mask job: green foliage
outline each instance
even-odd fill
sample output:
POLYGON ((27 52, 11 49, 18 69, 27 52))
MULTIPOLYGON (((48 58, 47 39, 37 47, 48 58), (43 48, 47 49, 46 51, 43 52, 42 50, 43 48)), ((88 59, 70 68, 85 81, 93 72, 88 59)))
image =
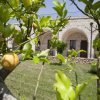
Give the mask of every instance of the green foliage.
POLYGON ((56 48, 58 44, 58 40, 59 41, 57 37, 57 36, 54 35, 50 41, 50 45, 52 48, 56 48))
POLYGON ((22 52, 23 60, 26 59, 30 59, 31 58, 32 50, 32 45, 30 43, 26 43, 23 47, 22 52))
POLYGON ((67 78, 65 74, 60 71, 57 71, 56 75, 55 73, 55 76, 57 83, 56 82, 54 86, 55 90, 56 92, 57 90, 57 94, 58 93, 60 94, 56 96, 58 97, 58 96, 62 99, 57 99, 59 100, 74 100, 75 98, 75 92, 72 87, 72 84, 69 78, 68 77, 67 78))
POLYGON ((23 47, 23 52, 30 52, 28 51, 32 49, 32 45, 30 43, 26 43, 23 47))
POLYGON ((61 3, 57 1, 53 1, 53 2, 55 6, 54 8, 53 6, 54 9, 60 17, 65 18, 67 14, 67 10, 65 10, 66 3, 61 4, 61 3))
MULTIPOLYGON (((99 28, 100 22, 99 23, 100 17, 100 1, 90 0, 77 0, 81 2, 82 2, 86 5, 84 9, 85 12, 87 16, 91 18, 97 23, 98 27, 99 35, 100 33, 100 26, 99 28)), ((73 0, 71 0, 71 1, 72 1, 73 0)))
POLYGON ((56 54, 58 55, 56 56, 60 61, 60 63, 66 63, 66 60, 64 56, 60 54, 56 54))
POLYGON ((99 49, 100 51, 100 38, 98 38, 93 41, 93 45, 94 49, 99 49))
POLYGON ((40 20, 39 26, 40 25, 42 27, 47 27, 51 19, 51 16, 44 16, 46 17, 43 16, 40 20))
POLYGON ((36 27, 33 26, 33 27, 35 30, 37 36, 43 32, 43 28, 49 27, 51 18, 51 16, 43 16, 39 19, 35 19, 34 22, 36 27))
POLYGON ((58 53, 62 54, 64 50, 67 46, 67 44, 62 41, 58 40, 57 36, 53 35, 52 39, 50 41, 50 45, 53 49, 56 48, 57 48, 58 53))
POLYGON ((57 100, 76 100, 79 95, 86 87, 90 82, 91 84, 91 81, 96 80, 99 78, 97 76, 93 76, 87 81, 77 85, 75 88, 75 89, 74 91, 74 87, 73 87, 71 82, 69 78, 62 72, 61 71, 57 71, 56 75, 55 73, 55 78, 57 82, 54 84, 54 88, 56 92, 56 94, 57 100))
POLYGON ((20 5, 20 0, 7 0, 9 1, 9 5, 13 7, 13 9, 17 9, 20 5))
POLYGON ((77 57, 79 53, 83 52, 87 52, 86 51, 82 50, 77 51, 73 49, 72 50, 68 50, 69 57, 77 57))
POLYGON ((26 8, 32 5, 32 0, 22 0, 24 7, 26 8))
POLYGON ((12 15, 12 11, 11 8, 10 8, 6 5, 4 5, 0 4, 0 15, 1 13, 0 18, 0 23, 4 24, 5 23, 6 24, 9 19, 10 19, 12 15))
POLYGON ((54 29, 53 34, 56 35, 61 29, 62 31, 62 29, 68 22, 67 18, 66 20, 67 10, 65 9, 66 3, 63 3, 63 4, 55 0, 53 2, 55 6, 53 7, 55 11, 56 11, 58 15, 58 19, 56 20, 54 20, 56 21, 51 23, 55 23, 54 24, 53 28, 56 28, 54 29), (55 27, 55 26, 56 26, 57 27, 55 27))
POLYGON ((99 51, 95 51, 95 57, 98 58, 99 56, 99 51))
POLYGON ((46 63, 50 63, 50 61, 48 59, 48 55, 50 50, 48 49, 46 50, 45 50, 37 54, 33 57, 33 61, 36 65, 37 64, 41 62, 46 63))
POLYGON ((57 52, 61 54, 62 54, 65 49, 66 49, 67 45, 67 43, 63 43, 65 42, 59 40, 58 43, 57 48, 57 52))
POLYGON ((5 27, 1 26, 1 33, 3 36, 3 38, 5 38, 9 37, 14 34, 15 30, 15 29, 14 25, 8 25, 5 27))
MULTIPOLYGON (((37 14, 38 10, 42 7, 45 7, 44 0, 12 0, 3 1, 5 2, 0 3, 0 14, 1 12, 0 21, 0 33, 4 34, 3 35, 4 40, 9 37, 14 38, 14 42, 18 45, 22 43, 19 48, 22 49, 23 45, 23 42, 27 41, 28 39, 33 41, 37 44, 39 39, 39 35, 41 35, 41 33, 45 33, 44 30, 44 29, 48 27, 52 30, 52 34, 56 35, 68 22, 69 21, 65 18, 67 14, 67 10, 65 10, 65 3, 61 4, 59 3, 61 2, 55 1, 55 3, 54 8, 60 10, 62 13, 60 17, 59 15, 59 18, 55 20, 50 16, 45 16, 39 17, 37 14), (12 29, 12 25, 8 25, 8 21, 11 19, 16 19, 19 23, 19 30, 17 30, 16 31, 15 26, 14 24, 12 29), (30 38, 30 34, 32 30, 32 28, 35 30, 33 30, 36 37, 35 39, 30 38), (59 4, 58 6, 55 4, 59 4)), ((56 10, 55 10, 56 12, 58 11, 56 10)), ((6 47, 7 49, 7 44, 6 47)), ((14 49, 16 48, 15 46, 14 49)))
POLYGON ((91 67, 90 72, 93 73, 97 73, 97 65, 98 65, 97 61, 93 61, 91 64, 91 67))

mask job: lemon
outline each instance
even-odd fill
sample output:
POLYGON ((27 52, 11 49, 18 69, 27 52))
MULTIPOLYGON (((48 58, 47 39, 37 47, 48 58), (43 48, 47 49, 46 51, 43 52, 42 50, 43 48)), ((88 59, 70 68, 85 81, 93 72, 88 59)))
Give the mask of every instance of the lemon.
POLYGON ((19 58, 18 58, 17 54, 13 53, 8 53, 4 55, 1 61, 1 65, 6 69, 8 70, 12 70, 17 66, 19 62, 19 58))

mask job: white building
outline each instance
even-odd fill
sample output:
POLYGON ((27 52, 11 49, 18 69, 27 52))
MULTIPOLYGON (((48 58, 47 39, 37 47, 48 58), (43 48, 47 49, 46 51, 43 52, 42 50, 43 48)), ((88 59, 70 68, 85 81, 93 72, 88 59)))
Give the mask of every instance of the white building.
MULTIPOLYGON (((85 17, 72 17, 69 21, 69 22, 63 30, 58 33, 58 38, 66 43, 67 43, 67 47, 65 51, 64 50, 64 55, 67 56, 67 53, 68 49, 72 49, 72 48, 76 50, 80 50, 81 49, 86 51, 86 53, 81 53, 80 52, 79 57, 83 57, 92 58, 94 57, 94 50, 92 44, 93 46, 93 40, 97 37, 98 33, 96 29, 96 24, 92 19, 85 17)), ((40 41, 41 43, 40 48, 41 50, 46 49, 47 49, 49 44, 48 45, 48 41, 51 39, 51 35, 49 31, 48 33, 43 35, 43 36, 40 37, 40 41)))
MULTIPOLYGON (((81 49, 86 51, 86 53, 81 53, 80 52, 79 57, 92 58, 94 58, 95 54, 94 53, 93 45, 93 41, 98 35, 98 31, 97 33, 96 27, 97 27, 95 22, 91 19, 87 17, 71 17, 68 24, 67 24, 63 30, 58 33, 58 38, 66 43, 67 43, 67 47, 64 52, 64 54, 66 57, 69 49, 81 50, 81 49)), ((47 49, 49 46, 49 40, 51 40, 51 33, 53 32, 49 31, 48 32, 40 37, 40 45, 39 49, 42 50, 47 49)), ((12 43, 13 42, 9 41, 9 45, 11 48, 12 43)), ((54 50, 53 53, 53 55, 56 55, 57 51, 54 50)), ((34 50, 36 49, 34 43, 33 46, 32 46, 34 50)))

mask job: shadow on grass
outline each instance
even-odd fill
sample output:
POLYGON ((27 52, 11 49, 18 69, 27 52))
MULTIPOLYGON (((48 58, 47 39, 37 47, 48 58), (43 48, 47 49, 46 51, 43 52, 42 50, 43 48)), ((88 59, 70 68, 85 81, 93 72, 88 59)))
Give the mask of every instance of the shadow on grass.
POLYGON ((88 73, 97 75, 97 72, 92 70, 89 70, 88 73))
POLYGON ((50 65, 56 65, 61 66, 63 64, 61 63, 50 63, 50 65))

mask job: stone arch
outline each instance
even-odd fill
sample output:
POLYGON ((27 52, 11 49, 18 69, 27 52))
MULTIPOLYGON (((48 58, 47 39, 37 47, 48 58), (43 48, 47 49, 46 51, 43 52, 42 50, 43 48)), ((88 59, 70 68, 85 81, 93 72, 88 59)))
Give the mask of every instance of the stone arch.
POLYGON ((80 34, 81 36, 84 36, 84 38, 86 38, 88 40, 88 37, 86 35, 83 30, 81 30, 77 28, 72 28, 68 30, 63 34, 62 39, 63 41, 66 42, 66 40, 69 38, 69 36, 70 36, 74 34, 75 35, 75 34, 80 34), (81 34, 80 34, 81 33, 81 34))
POLYGON ((46 32, 42 35, 39 37, 40 43, 40 49, 43 50, 49 48, 48 46, 49 44, 49 40, 51 40, 51 35, 52 35, 51 31, 48 31, 46 32))
MULTIPOLYGON (((79 56, 82 57, 87 57, 88 50, 88 38, 84 32, 84 31, 77 28, 72 28, 68 30, 63 34, 62 39, 66 44, 67 42, 67 46, 66 53, 68 50, 69 49, 73 49, 78 50, 82 49, 86 51, 87 51, 87 53, 80 53, 79 56)), ((65 56, 66 54, 67 53, 64 54, 65 56)))

